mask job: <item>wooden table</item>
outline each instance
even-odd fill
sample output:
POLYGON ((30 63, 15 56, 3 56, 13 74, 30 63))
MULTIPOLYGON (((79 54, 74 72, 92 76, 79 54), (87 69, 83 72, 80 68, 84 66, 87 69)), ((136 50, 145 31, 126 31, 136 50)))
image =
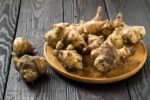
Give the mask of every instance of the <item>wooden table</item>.
POLYGON ((147 60, 142 70, 132 77, 126 80, 117 83, 101 85, 97 85, 85 84, 73 81, 65 78, 61 76, 50 68, 49 69, 46 75, 36 81, 32 84, 27 84, 23 81, 18 72, 14 69, 14 65, 12 62, 11 49, 13 40, 18 36, 25 37, 31 41, 38 50, 40 55, 43 55, 43 46, 44 42, 43 37, 44 35, 50 28, 54 23, 63 22, 67 22, 71 23, 74 22, 78 22, 82 19, 87 20, 91 19, 95 15, 98 5, 101 5, 103 8, 103 19, 114 19, 118 12, 123 12, 125 22, 130 25, 144 25, 146 29, 147 34, 144 40, 148 51, 150 50, 150 27, 150 0, 0 0, 0 100, 62 100, 131 100, 150 100, 150 53, 148 52, 147 60))

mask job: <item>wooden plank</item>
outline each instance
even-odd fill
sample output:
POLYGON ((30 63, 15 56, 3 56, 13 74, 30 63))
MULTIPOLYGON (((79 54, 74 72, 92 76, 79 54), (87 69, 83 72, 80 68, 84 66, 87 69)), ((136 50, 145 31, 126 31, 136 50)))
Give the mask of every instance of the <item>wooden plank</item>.
MULTIPOLYGON (((124 17, 125 22, 130 25, 141 25, 145 26, 147 33, 146 37, 144 39, 145 45, 146 43, 147 51, 149 51, 150 49, 150 44, 149 46, 150 40, 150 27, 149 29, 150 23, 149 24, 150 16, 150 10, 149 12, 150 6, 150 2, 145 0, 122 0, 118 1, 106 0, 107 10, 111 18, 114 18, 118 12, 122 12, 124 17)), ((131 99, 136 100, 149 100, 150 96, 149 94, 150 90, 150 74, 149 76, 150 70, 150 64, 149 66, 150 58, 150 53, 148 52, 146 63, 145 62, 144 68, 134 76, 129 79, 128 82, 129 90, 131 98, 131 99)))
MULTIPOLYGON (((22 36, 20 37, 25 37, 30 41, 31 41, 34 46, 38 49, 39 53, 39 55, 43 55, 43 46, 44 42, 43 37, 45 33, 46 32, 47 32, 54 23, 61 22, 63 21, 62 12, 62 0, 22 0, 21 4, 20 13, 17 31, 16 36, 17 37, 22 36)), ((9 76, 8 81, 5 98, 7 100, 66 100, 66 87, 67 85, 65 81, 59 76, 50 68, 49 69, 47 75, 44 76, 32 84, 27 84, 23 81, 18 72, 14 69, 14 65, 12 61, 11 63, 11 67, 9 76)))
MULTIPOLYGON (((89 100, 93 99, 95 100, 104 99, 126 100, 130 99, 129 98, 126 87, 125 86, 125 82, 111 84, 103 85, 92 85, 75 82, 65 78, 56 73, 50 68, 49 69, 46 75, 36 81, 35 83, 31 84, 26 84, 22 79, 19 74, 14 68, 14 65, 11 61, 11 67, 6 92, 5 99, 8 100, 62 100, 89 100)), ((22 36, 27 38, 36 46, 38 50, 40 55, 42 55, 43 51, 43 46, 44 42, 42 37, 52 24, 59 22, 65 21, 70 22, 78 22, 81 17, 80 16, 84 16, 86 15, 87 20, 92 18, 94 15, 96 11, 98 5, 100 1, 95 1, 93 2, 89 0, 85 1, 72 1, 70 0, 62 2, 61 0, 50 0, 40 1, 22 0, 18 26, 17 31, 17 37, 22 36), (69 16, 65 17, 66 13, 66 10, 67 6, 69 11, 68 15, 69 16), (80 9, 80 12, 81 13, 76 13, 76 9, 80 9), (77 14, 69 14, 73 11, 77 14), (80 4, 80 7, 75 5, 80 4), (72 6, 74 10, 72 10, 69 9, 71 9, 72 6), (82 10, 81 12, 81 7, 83 7, 82 10), (79 18, 77 15, 79 14, 79 18)))
MULTIPOLYGON (((129 98, 128 91, 126 85, 126 81, 124 81, 122 82, 113 84, 105 85, 89 85, 77 83, 73 83, 76 85, 74 86, 70 85, 69 88, 67 88, 68 93, 72 91, 73 91, 78 95, 76 95, 79 99, 84 100, 93 100, 91 99, 98 100, 128 100, 129 98)), ((100 4, 103 8, 103 14, 102 18, 105 19, 107 19, 108 18, 104 4, 105 3, 101 0, 64 0, 64 21, 67 22, 72 23, 76 23, 80 21, 80 19, 88 20, 92 19, 95 15, 97 10, 97 8, 100 4)), ((70 94, 70 99, 68 100, 72 100, 72 99, 70 94)))
POLYGON ((9 68, 11 55, 11 47, 12 41, 14 37, 15 33, 15 29, 17 22, 17 17, 19 9, 20 0, 0 0, 0 100, 2 100, 5 93, 5 88, 7 81, 7 76, 9 72, 9 68))

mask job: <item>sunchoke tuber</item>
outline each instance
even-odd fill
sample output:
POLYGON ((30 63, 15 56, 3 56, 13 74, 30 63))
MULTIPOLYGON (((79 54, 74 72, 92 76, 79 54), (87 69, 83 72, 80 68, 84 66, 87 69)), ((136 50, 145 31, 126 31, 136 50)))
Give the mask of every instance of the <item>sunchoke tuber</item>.
POLYGON ((124 47, 121 49, 117 49, 112 45, 108 44, 104 44, 106 45, 101 46, 99 55, 95 58, 94 65, 97 69, 98 70, 102 72, 107 72, 111 70, 115 64, 119 62, 124 61, 129 57, 134 55, 135 51, 136 50, 132 47, 124 47))
POLYGON ((101 19, 102 9, 101 7, 98 7, 97 13, 95 17, 91 20, 86 22, 86 21, 81 20, 81 22, 77 24, 73 23, 74 24, 63 23, 59 23, 54 25, 52 30, 46 33, 45 37, 45 41, 49 44, 48 45, 54 48, 56 57, 63 63, 67 70, 68 69, 83 69, 82 58, 81 54, 82 55, 88 54, 90 51, 90 54, 94 61, 94 66, 101 72, 107 72, 111 70, 115 64, 121 61, 126 61, 127 58, 134 55, 135 51, 134 47, 133 46, 141 40, 145 35, 146 34, 145 29, 143 26, 127 26, 123 20, 123 17, 121 13, 120 13, 116 16, 115 20, 106 20, 102 21, 101 19))
POLYGON ((32 53, 33 53, 34 49, 31 44, 27 39, 20 37, 19 37, 15 39, 13 43, 13 50, 17 55, 21 56, 25 54, 32 53))
POLYGON ((59 43, 61 42, 58 40, 62 40, 64 38, 68 40, 75 48, 76 49, 81 50, 83 52, 88 50, 88 48, 85 39, 84 41, 84 36, 82 34, 86 35, 85 36, 89 34, 104 35, 106 37, 114 31, 115 27, 121 26, 123 25, 122 18, 121 14, 120 14, 116 17, 115 21, 111 21, 105 20, 107 21, 101 21, 101 17, 102 9, 101 7, 98 7, 97 13, 95 17, 90 21, 86 22, 82 22, 78 24, 74 24, 62 23, 55 24, 53 27, 53 29, 46 33, 45 37, 45 41, 52 47, 58 49, 56 48, 61 47, 63 42, 59 43))
POLYGON ((32 82, 40 76, 40 75, 45 73, 48 67, 48 65, 45 59, 45 58, 38 56, 23 55, 22 57, 18 58, 14 52, 11 54, 13 55, 13 59, 15 66, 15 67, 20 73, 23 78, 26 82, 32 82))
POLYGON ((79 70, 83 69, 82 58, 83 57, 79 54, 78 54, 76 50, 55 50, 54 52, 55 56, 59 59, 67 70, 74 70, 79 69, 79 70))
MULTIPOLYGON (((118 53, 119 58, 127 59, 128 57, 133 56, 135 51, 133 47, 132 49, 130 48, 124 47, 126 44, 127 43, 132 45, 139 42, 142 39, 146 32, 145 31, 144 27, 140 26, 125 26, 120 28, 116 28, 116 30, 110 35, 108 37, 102 45, 98 48, 91 51, 91 55, 94 59, 95 57, 94 65, 97 69, 103 72, 104 70, 104 72, 109 71, 114 63, 109 63, 112 61, 114 62, 114 59, 113 61, 110 55, 104 56, 106 51, 105 52, 105 47, 107 47, 107 45, 112 46, 113 46, 114 50, 116 50, 118 53)), ((110 50, 108 49, 109 52, 111 52, 111 48, 110 50)), ((117 60, 118 62, 121 60, 117 60)))
POLYGON ((89 34, 88 37, 88 46, 90 50, 96 49, 97 48, 101 46, 101 45, 104 41, 104 37, 102 36, 98 36, 89 34))
POLYGON ((45 59, 45 58, 39 56, 35 56, 34 52, 32 51, 34 50, 31 44, 27 39, 20 37, 14 40, 13 46, 13 50, 12 54, 14 63, 16 70, 18 70, 20 73, 23 79, 27 82, 32 82, 40 76, 40 75, 45 73, 48 67, 48 65, 45 59), (28 54, 32 54, 32 56, 30 55, 28 54))

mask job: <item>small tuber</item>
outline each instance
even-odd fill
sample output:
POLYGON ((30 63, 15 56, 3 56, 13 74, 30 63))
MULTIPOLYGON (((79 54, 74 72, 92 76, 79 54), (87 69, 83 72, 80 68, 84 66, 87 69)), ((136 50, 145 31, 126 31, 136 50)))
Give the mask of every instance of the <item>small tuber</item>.
POLYGON ((79 70, 83 69, 82 58, 83 57, 79 54, 78 54, 76 50, 54 50, 54 53, 57 58, 61 61, 65 68, 65 69, 70 70, 74 70, 79 69, 79 70))
POLYGON ((28 54, 33 53, 34 48, 33 48, 31 44, 27 39, 20 37, 19 37, 15 39, 13 43, 13 50, 17 55, 21 56, 25 54, 28 54))
POLYGON ((36 79, 41 75, 45 73, 48 67, 48 65, 45 59, 45 58, 38 56, 23 55, 22 57, 18 58, 14 52, 11 54, 13 55, 13 59, 15 66, 15 67, 20 73, 23 79, 27 82, 32 82, 36 79))

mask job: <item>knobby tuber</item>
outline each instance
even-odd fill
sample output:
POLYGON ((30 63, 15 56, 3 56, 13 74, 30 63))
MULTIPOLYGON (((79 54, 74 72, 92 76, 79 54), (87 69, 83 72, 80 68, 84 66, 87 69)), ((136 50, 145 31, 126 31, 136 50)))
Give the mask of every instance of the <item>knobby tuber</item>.
MULTIPOLYGON (((113 52, 112 51, 112 49, 108 49, 108 50, 109 51, 105 52, 105 47, 108 47, 105 45, 113 46, 113 47, 115 51, 115 48, 118 53, 119 54, 115 56, 119 56, 119 58, 128 59, 127 58, 134 55, 134 51, 135 51, 133 47, 132 48, 132 49, 127 47, 123 47, 127 44, 133 45, 133 44, 137 43, 142 39, 146 32, 145 31, 144 27, 142 26, 125 26, 123 27, 119 28, 115 28, 117 29, 110 35, 108 37, 100 47, 95 49, 91 51, 91 55, 94 59, 95 57, 94 65, 98 70, 102 72, 106 72, 110 70, 115 63, 113 62, 115 62, 115 58, 111 59, 113 58, 109 55, 109 56, 106 54, 105 53, 113 52), (104 56, 107 55, 108 57, 104 56)), ((120 59, 116 61, 119 62, 120 62, 120 60, 120 59)))
POLYGON ((46 73, 46 71, 48 67, 48 65, 44 57, 40 57, 40 56, 33 55, 34 54, 33 50, 34 50, 31 44, 27 39, 20 37, 14 40, 13 46, 13 50, 12 54, 14 63, 16 70, 18 70, 23 79, 27 82, 32 82, 36 79, 41 75, 45 73, 46 73), (32 56, 28 54, 31 54, 32 53, 32 56))
POLYGON ((104 41, 104 37, 102 36, 90 35, 89 33, 88 38, 88 46, 90 50, 96 49, 97 48, 101 46, 101 45, 104 41))
POLYGON ((136 50, 132 47, 124 47, 120 49, 117 49, 112 45, 105 43, 105 45, 102 45, 99 49, 99 53, 95 59, 94 64, 95 68, 98 68, 96 69, 102 72, 106 72, 110 71, 113 67, 113 66, 119 62, 124 61, 129 57, 134 55, 135 51, 136 50))
POLYGON ((20 73, 23 78, 26 82, 32 82, 36 79, 41 75, 45 73, 47 69, 48 65, 44 57, 37 56, 23 55, 23 56, 19 58, 14 54, 16 53, 12 53, 13 57, 13 62, 14 60, 15 67, 20 73))
POLYGON ((55 56, 59 59, 67 70, 70 70, 83 69, 82 58, 83 57, 79 54, 78 54, 76 50, 55 50, 54 52, 55 56))
POLYGON ((33 53, 34 48, 33 48, 31 44, 27 39, 20 37, 19 37, 15 39, 13 43, 13 50, 17 55, 21 56, 25 54, 32 53, 33 53))
POLYGON ((142 40, 146 33, 145 30, 146 29, 142 26, 129 26, 123 21, 123 17, 121 13, 120 13, 116 16, 115 20, 103 20, 101 19, 102 9, 101 7, 98 7, 97 13, 95 17, 91 20, 86 22, 86 21, 81 20, 81 22, 77 24, 73 23, 74 24, 63 23, 59 23, 54 25, 52 30, 46 33, 45 37, 44 37, 49 46, 53 47, 55 50, 55 54, 58 59, 63 63, 64 67, 68 68, 69 69, 84 69, 84 67, 82 63, 82 55, 90 54, 94 61, 93 64, 95 68, 101 72, 107 72, 111 70, 115 64, 122 61, 124 62, 130 57, 134 55, 135 51, 134 45, 142 40))
POLYGON ((62 39, 64 38, 70 42, 75 48, 76 49, 80 50, 85 53, 88 47, 85 40, 84 39, 84 35, 85 37, 89 34, 104 35, 106 37, 110 34, 112 33, 115 28, 123 25, 122 18, 121 20, 120 14, 116 17, 115 21, 111 21, 105 20, 106 21, 101 21, 101 17, 102 9, 101 7, 98 7, 97 13, 96 15, 91 21, 85 22, 82 21, 82 22, 78 24, 74 24, 62 23, 55 24, 53 27, 53 29, 46 33, 45 37, 44 37, 46 42, 52 47, 57 49, 58 47, 62 47, 62 45, 66 43, 62 41, 60 44, 60 40, 64 40, 62 39))

